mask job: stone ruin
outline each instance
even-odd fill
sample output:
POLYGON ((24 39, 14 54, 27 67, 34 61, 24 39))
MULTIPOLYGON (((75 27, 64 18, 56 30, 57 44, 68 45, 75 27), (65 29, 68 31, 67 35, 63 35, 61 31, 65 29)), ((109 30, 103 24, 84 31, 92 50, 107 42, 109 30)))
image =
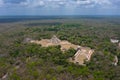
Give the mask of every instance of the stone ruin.
POLYGON ((25 38, 23 41, 23 43, 27 43, 31 41, 33 39, 29 38, 25 38))
POLYGON ((92 53, 93 55, 94 50, 91 49, 87 47, 84 47, 70 43, 70 42, 65 40, 61 40, 54 35, 51 39, 43 39, 39 41, 37 40, 32 40, 29 42, 39 44, 43 47, 46 47, 60 45, 61 47, 61 51, 63 51, 63 52, 70 49, 71 48, 75 49, 76 51, 75 56, 74 54, 73 58, 70 58, 69 61, 74 63, 78 63, 79 65, 83 65, 85 60, 88 61, 90 60, 92 53))
POLYGON ((116 56, 115 55, 113 63, 116 67, 118 63, 118 57, 116 56))
POLYGON ((51 43, 56 44, 58 44, 62 41, 54 35, 50 40, 51 43))
POLYGON ((94 50, 91 49, 87 47, 79 47, 77 51, 73 57, 71 59, 70 57, 70 62, 76 63, 80 65, 84 65, 85 60, 86 61, 89 61, 94 51, 94 50))

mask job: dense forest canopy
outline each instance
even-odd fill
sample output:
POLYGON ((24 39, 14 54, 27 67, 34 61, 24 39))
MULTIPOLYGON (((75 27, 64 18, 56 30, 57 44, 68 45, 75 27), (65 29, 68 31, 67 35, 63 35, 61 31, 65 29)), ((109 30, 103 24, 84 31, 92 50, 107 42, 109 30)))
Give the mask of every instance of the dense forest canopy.
POLYGON ((104 17, 106 18, 101 17, 103 18, 69 18, 63 19, 65 18, 55 19, 44 19, 38 20, 40 19, 34 20, 20 20, 22 21, 17 20, 17 22, 13 21, 0 22, 0 79, 4 78, 4 77, 8 80, 119 80, 120 78, 120 46, 116 43, 111 43, 110 39, 112 38, 115 39, 120 40, 120 18, 114 17, 115 18, 104 17), (41 45, 34 44, 26 42, 25 39, 28 38, 35 40, 48 39, 49 39, 54 35, 56 35, 59 39, 63 40, 67 40, 72 43, 75 44, 87 47, 89 47, 95 50, 94 54, 93 54, 91 59, 89 62, 85 62, 86 66, 77 65, 69 62, 68 61, 67 59, 75 54, 75 50, 74 49, 70 49, 67 51, 63 52, 60 50, 60 46, 41 47, 41 45), (118 62, 117 66, 113 65, 114 60, 116 55, 118 58, 118 62))

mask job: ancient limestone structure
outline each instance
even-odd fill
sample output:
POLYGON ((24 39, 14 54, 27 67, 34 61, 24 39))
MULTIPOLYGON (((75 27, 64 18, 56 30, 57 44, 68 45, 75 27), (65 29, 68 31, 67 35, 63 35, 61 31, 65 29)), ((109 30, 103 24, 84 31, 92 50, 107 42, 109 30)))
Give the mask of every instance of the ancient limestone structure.
POLYGON ((33 39, 29 38, 26 38, 22 41, 25 43, 27 43, 31 41, 33 39))
POLYGON ((70 58, 70 62, 73 62, 79 64, 79 65, 83 65, 85 61, 89 61, 91 57, 91 56, 93 53, 95 51, 87 47, 81 47, 76 53, 73 58, 70 58))
POLYGON ((113 43, 118 43, 120 41, 116 39, 111 39, 109 40, 113 43))
POLYGON ((78 45, 73 44, 65 40, 61 40, 54 35, 51 39, 43 39, 39 41, 37 40, 32 40, 29 42, 39 44, 44 47, 53 46, 60 45, 61 47, 61 51, 63 51, 63 52, 70 49, 71 48, 72 48, 76 50, 76 54, 72 57, 74 58, 70 58, 69 61, 75 63, 80 64, 78 65, 83 65, 85 60, 88 61, 90 60, 92 53, 93 55, 94 50, 91 49, 87 47, 82 47, 78 45))
POLYGON ((54 35, 51 39, 50 38, 51 43, 56 44, 60 44, 61 40, 54 35))
POLYGON ((115 56, 113 64, 116 66, 117 66, 118 62, 118 58, 119 57, 115 56))

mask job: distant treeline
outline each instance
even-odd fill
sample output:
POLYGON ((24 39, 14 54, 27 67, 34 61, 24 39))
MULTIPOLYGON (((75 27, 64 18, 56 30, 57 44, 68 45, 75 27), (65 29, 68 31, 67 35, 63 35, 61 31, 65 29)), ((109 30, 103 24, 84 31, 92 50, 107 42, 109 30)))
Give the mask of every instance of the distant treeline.
POLYGON ((94 16, 96 15, 92 16, 94 15, 68 15, 70 16, 62 15, 58 15, 60 16, 57 15, 55 16, 0 16, 0 23, 4 23, 17 22, 22 21, 35 20, 45 20, 58 19, 111 19, 115 18, 116 19, 120 19, 120 16, 113 16, 99 15, 94 16))
POLYGON ((42 23, 29 23, 24 25, 29 26, 40 26, 45 25, 43 26, 48 25, 50 26, 55 25, 61 25, 63 23, 57 22, 48 23, 50 22, 44 23, 46 22, 42 23))

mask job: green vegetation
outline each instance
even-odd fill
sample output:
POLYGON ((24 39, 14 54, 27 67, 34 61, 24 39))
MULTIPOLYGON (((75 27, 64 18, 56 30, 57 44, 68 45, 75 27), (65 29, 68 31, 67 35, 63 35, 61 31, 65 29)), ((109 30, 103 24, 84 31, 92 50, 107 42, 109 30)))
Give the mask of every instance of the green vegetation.
POLYGON ((56 19, 58 20, 28 21, 24 22, 6 23, 0 23, 0 35, 0 78, 1 78, 6 74, 8 73, 7 79, 10 80, 82 80, 119 80, 120 78, 120 49, 118 46, 118 44, 114 44, 110 42, 110 38, 113 37, 120 39, 120 22, 115 20, 116 19, 77 19, 73 20, 63 19, 56 19), (32 39, 39 40, 43 38, 51 38, 54 34, 60 38, 62 40, 67 40, 71 42, 72 43, 83 46, 87 46, 95 50, 95 52, 92 56, 91 61, 87 62, 86 61, 86 66, 82 66, 68 62, 68 58, 73 56, 75 54, 75 50, 74 49, 70 49, 67 51, 63 52, 60 50, 60 46, 53 46, 45 48, 40 46, 42 45, 32 44, 24 40, 27 38, 31 38, 32 39), (115 54, 119 58, 119 62, 117 66, 114 66, 113 63, 115 54), (111 23, 111 21, 117 23, 119 24, 117 24, 111 23))

